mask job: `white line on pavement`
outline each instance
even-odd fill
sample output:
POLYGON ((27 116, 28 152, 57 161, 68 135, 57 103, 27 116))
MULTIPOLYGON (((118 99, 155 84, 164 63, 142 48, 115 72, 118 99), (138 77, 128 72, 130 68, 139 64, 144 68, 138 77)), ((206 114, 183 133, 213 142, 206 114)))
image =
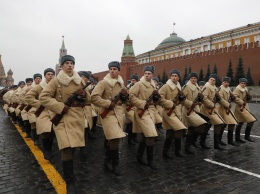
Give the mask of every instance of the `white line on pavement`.
MULTIPOLYGON (((254 135, 250 135, 250 137, 260 138, 260 136, 254 135)), ((213 131, 215 129, 211 128, 209 129, 213 131)), ((226 133, 227 133, 227 131, 223 131, 226 133)), ((240 135, 246 135, 244 134, 240 133, 242 134, 240 135)))
POLYGON ((240 172, 253 176, 258 177, 256 178, 260 178, 260 175, 247 171, 234 167, 232 167, 232 166, 221 163, 208 159, 203 159, 206 161, 210 163, 216 164, 230 169, 240 172))

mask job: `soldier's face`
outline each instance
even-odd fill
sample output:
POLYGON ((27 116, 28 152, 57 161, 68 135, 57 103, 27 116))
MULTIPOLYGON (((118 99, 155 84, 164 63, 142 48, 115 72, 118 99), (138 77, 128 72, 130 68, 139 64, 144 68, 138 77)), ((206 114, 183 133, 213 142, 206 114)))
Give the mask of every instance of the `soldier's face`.
POLYGON ((210 78, 208 81, 211 85, 215 85, 216 81, 214 78, 210 78))
POLYGON ((153 76, 153 73, 149 71, 145 71, 144 73, 144 77, 146 81, 150 82, 153 76))
POLYGON ((131 79, 131 83, 134 84, 138 81, 134 79, 131 79))
POLYGON ((20 88, 23 88, 25 85, 26 84, 22 84, 21 83, 20 88))
POLYGON ((171 80, 173 83, 177 83, 179 80, 179 76, 176 74, 172 74, 171 76, 171 80))
POLYGON ((154 79, 155 86, 158 86, 158 82, 155 80, 154 79))
POLYGON ((223 81, 222 84, 225 88, 229 87, 229 82, 225 81, 223 81))
POLYGON ((45 78, 47 82, 47 83, 53 79, 54 78, 54 74, 52 72, 48 72, 45 74, 45 78))
POLYGON ((40 83, 42 79, 40 77, 36 77, 34 80, 35 84, 38 85, 40 83))
POLYGON ((67 61, 61 66, 63 71, 67 74, 71 75, 73 73, 74 67, 74 63, 71 61, 67 61))
POLYGON ((240 82, 239 86, 240 85, 243 89, 244 88, 246 87, 246 83, 244 82, 240 82))
POLYGON ((192 84, 196 84, 198 80, 196 77, 192 77, 191 76, 190 81, 192 84))
POLYGON ((109 70, 109 71, 111 78, 117 79, 119 74, 119 72, 118 68, 114 67, 111 67, 109 70))
POLYGON ((27 86, 31 86, 32 85, 32 81, 30 81, 26 83, 27 86))

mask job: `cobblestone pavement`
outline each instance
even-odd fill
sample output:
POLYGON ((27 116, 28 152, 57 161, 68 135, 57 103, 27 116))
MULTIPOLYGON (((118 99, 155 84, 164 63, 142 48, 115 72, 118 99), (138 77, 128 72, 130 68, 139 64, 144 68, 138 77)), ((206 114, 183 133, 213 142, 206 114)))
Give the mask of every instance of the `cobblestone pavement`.
MULTIPOLYGON (((226 146, 226 150, 220 151, 212 149, 213 145, 213 136, 211 130, 207 140, 211 148, 209 151, 193 148, 195 155, 184 157, 186 158, 175 158, 172 160, 164 160, 162 157, 162 149, 164 136, 160 137, 161 141, 156 142, 155 151, 156 162, 160 165, 161 169, 157 171, 152 170, 148 167, 137 165, 136 158, 137 145, 129 147, 124 139, 120 148, 120 165, 125 175, 118 177, 103 170, 103 135, 102 128, 98 128, 94 133, 96 139, 89 140, 88 145, 88 156, 85 158, 81 157, 78 149, 75 154, 75 165, 76 185, 80 194, 88 193, 92 194, 99 193, 116 193, 120 194, 129 193, 140 193, 144 194, 161 193, 188 193, 193 194, 210 193, 227 193, 232 194, 241 193, 260 194, 260 156, 259 152, 260 140, 259 120, 253 127, 252 134, 259 137, 252 138, 257 142, 243 144, 238 147, 226 146), (251 175, 205 161, 205 159, 208 159, 247 171, 255 174, 251 175)), ((54 189, 21 137, 1 108, 0 109, 0 193, 55 193, 54 189)), ((62 173, 60 155, 56 142, 53 148, 55 155, 51 162, 61 175, 62 173)), ((260 104, 250 104, 250 108, 257 118, 260 118, 260 104)), ((171 153, 174 157, 174 148, 172 144, 171 153)), ((228 141, 226 137, 227 133, 224 133, 224 141, 228 141)), ((244 133, 244 125, 241 133, 244 133)))

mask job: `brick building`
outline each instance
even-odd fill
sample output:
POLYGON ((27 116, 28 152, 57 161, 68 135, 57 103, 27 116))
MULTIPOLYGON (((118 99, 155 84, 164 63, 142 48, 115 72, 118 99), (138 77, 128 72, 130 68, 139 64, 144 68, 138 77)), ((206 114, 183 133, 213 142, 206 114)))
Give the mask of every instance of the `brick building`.
MULTIPOLYGON (((214 65, 217 65, 219 77, 227 76, 226 75, 229 62, 231 59, 234 75, 240 56, 243 60, 245 75, 247 70, 250 66, 252 78, 256 84, 260 82, 260 56, 259 58, 260 50, 260 22, 251 24, 222 32, 199 38, 193 40, 187 41, 180 37, 174 32, 170 36, 166 38, 153 50, 135 56, 133 48, 132 41, 128 35, 124 43, 123 53, 121 59, 121 74, 125 82, 128 80, 131 74, 137 74, 142 77, 144 65, 145 66, 149 64, 155 66, 155 76, 162 75, 164 70, 167 74, 172 69, 178 69, 184 74, 185 67, 191 67, 192 71, 199 73, 200 69, 202 69, 205 75, 209 64, 212 72, 214 65)), ((94 74, 101 80, 108 71, 105 71, 94 74)))

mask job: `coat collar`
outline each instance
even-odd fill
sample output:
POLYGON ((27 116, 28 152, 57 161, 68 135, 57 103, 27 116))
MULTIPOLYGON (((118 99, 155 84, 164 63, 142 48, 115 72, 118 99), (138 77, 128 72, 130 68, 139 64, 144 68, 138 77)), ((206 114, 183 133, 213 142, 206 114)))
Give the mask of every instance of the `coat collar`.
POLYGON ((216 86, 214 84, 214 86, 209 83, 210 82, 207 82, 204 87, 208 87, 212 92, 218 91, 216 86))
POLYGON ((65 73, 63 72, 65 71, 61 70, 58 75, 57 78, 60 83, 66 86, 68 86, 69 85, 71 81, 73 81, 78 85, 80 84, 82 79, 81 78, 76 71, 73 71, 73 73, 72 77, 70 77, 65 73))
POLYGON ((152 79, 151 82, 147 82, 144 77, 144 75, 140 80, 140 82, 146 86, 148 89, 151 85, 154 89, 156 88, 155 85, 154 81, 152 79))
POLYGON ((172 90, 173 90, 177 87, 180 91, 181 90, 181 86, 179 82, 177 82, 177 85, 172 82, 170 78, 169 80, 165 83, 169 85, 172 90))
POLYGON ((40 82, 40 85, 43 89, 47 86, 48 82, 47 84, 46 79, 44 79, 44 80, 40 82))
POLYGON ((200 90, 198 85, 197 82, 194 86, 194 84, 192 84, 189 80, 186 85, 193 91, 197 90, 195 89, 200 90))
POLYGON ((246 87, 244 88, 243 88, 239 85, 235 88, 238 88, 241 92, 245 92, 246 91, 247 92, 248 91, 246 87))
POLYGON ((230 89, 229 87, 226 88, 222 85, 219 87, 227 93, 229 93, 230 89))
POLYGON ((108 73, 104 78, 105 81, 112 87, 114 87, 117 82, 119 83, 121 88, 125 87, 124 86, 124 82, 121 76, 119 75, 118 74, 118 79, 115 79, 111 78, 110 74, 108 73))

